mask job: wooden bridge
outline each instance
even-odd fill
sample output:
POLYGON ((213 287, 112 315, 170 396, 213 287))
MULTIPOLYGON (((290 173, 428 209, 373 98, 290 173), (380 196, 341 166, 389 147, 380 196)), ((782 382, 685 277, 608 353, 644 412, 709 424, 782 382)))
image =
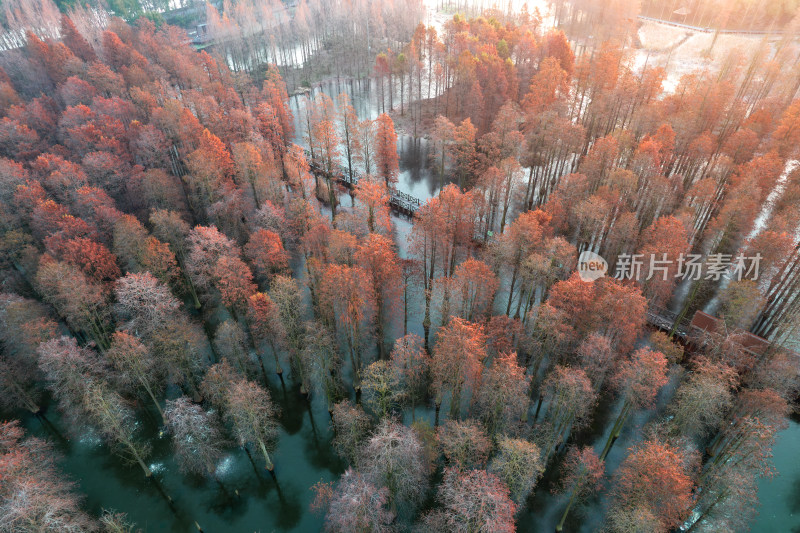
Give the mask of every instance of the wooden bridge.
POLYGON ((738 35, 752 35, 756 36, 760 35, 779 36, 787 34, 787 30, 779 29, 760 29, 756 30, 734 29, 728 29, 696 26, 684 23, 676 22, 671 20, 638 15, 638 19, 644 21, 657 23, 675 27, 691 31, 705 33, 733 34, 738 35))
POLYGON ((691 327, 691 320, 685 316, 679 319, 678 314, 661 307, 655 306, 651 306, 646 313, 648 323, 653 326, 663 331, 670 332, 674 329, 674 334, 682 339, 686 339, 689 334, 691 327))
MULTIPOLYGON (((420 199, 392 187, 388 189, 390 193, 389 206, 395 213, 403 214, 411 219, 421 204, 420 199)), ((355 169, 351 180, 349 172, 340 165, 334 163, 334 168, 330 177, 350 190, 354 188, 360 178, 359 173, 355 169)), ((306 158, 308 159, 311 172, 324 178, 328 178, 328 173, 319 162, 313 159, 310 152, 306 150, 306 158)))

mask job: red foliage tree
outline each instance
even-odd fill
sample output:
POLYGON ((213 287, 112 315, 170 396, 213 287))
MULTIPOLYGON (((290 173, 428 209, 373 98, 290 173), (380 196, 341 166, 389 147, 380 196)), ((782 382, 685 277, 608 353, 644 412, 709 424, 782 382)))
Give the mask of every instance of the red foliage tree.
POLYGON ((257 287, 253 281, 252 273, 249 267, 240 259, 236 256, 226 256, 219 257, 214 272, 216 286, 220 293, 223 304, 232 311, 234 315, 247 309, 248 298, 257 291, 257 287))
POLYGON ((259 275, 268 280, 275 274, 283 272, 288 268, 289 255, 284 248, 283 244, 279 235, 272 231, 260 228, 252 233, 248 242, 244 247, 244 253, 252 263, 259 275))
POLYGON ((655 531, 667 532, 678 526, 689 514, 693 501, 694 484, 686 468, 686 459, 682 453, 668 444, 652 440, 632 449, 617 471, 613 492, 614 500, 611 516, 612 524, 626 513, 646 511, 653 516, 658 527, 655 531))
POLYGON ((376 130, 375 134, 376 138, 375 149, 376 176, 383 179, 387 187, 392 185, 397 182, 399 171, 399 158, 397 150, 397 137, 392 119, 383 112, 376 120, 376 130))
POLYGON ((369 273, 364 268, 329 264, 323 273, 320 288, 320 305, 329 324, 334 326, 344 335, 353 369, 354 388, 359 386, 362 363, 363 337, 376 312, 375 298, 369 273))
POLYGON ((486 352, 486 343, 484 331, 480 325, 468 322, 456 317, 451 320, 447 325, 440 329, 431 362, 432 388, 435 394, 436 418, 436 425, 438 425, 438 413, 447 393, 450 392, 450 419, 460 418, 462 394, 465 388, 476 391, 479 384, 486 352))
POLYGON ((610 433, 602 454, 601 459, 605 458, 614 442, 618 437, 625 422, 633 410, 647 407, 652 405, 658 392, 667 382, 667 360, 662 353, 653 351, 647 348, 641 348, 633 353, 630 359, 622 361, 614 377, 614 385, 623 401, 621 410, 610 433))
POLYGON ((684 225, 673 216, 661 217, 645 230, 642 237, 643 245, 639 248, 638 253, 643 255, 643 261, 648 262, 648 279, 640 280, 643 286, 643 293, 648 299, 651 305, 663 305, 670 297, 678 279, 679 256, 689 252, 688 236, 684 225))
POLYGON ((453 531, 472 530, 480 531, 482 530, 507 533, 516 531, 514 517, 517 507, 510 498, 509 490, 495 475, 482 470, 473 470, 462 473, 452 468, 446 470, 442 484, 440 485, 438 497, 444 509, 442 510, 444 521, 448 529, 453 531))
POLYGON ((470 258, 456 267, 453 278, 454 290, 460 302, 459 316, 469 321, 478 320, 490 314, 495 292, 499 284, 497 277, 487 264, 479 260, 470 258))
POLYGON ((385 358, 385 328, 390 317, 391 310, 398 307, 402 283, 399 259, 392 243, 388 238, 372 233, 358 248, 355 255, 355 262, 366 271, 371 280, 372 286, 371 292, 375 298, 377 340, 380 359, 385 358))
POLYGON ((258 292, 248 297, 247 317, 252 335, 257 344, 256 349, 263 369, 263 362, 258 344, 265 342, 269 343, 275 362, 277 375, 281 375, 283 371, 281 367, 277 348, 283 345, 286 340, 286 332, 280 319, 280 311, 271 299, 268 294, 258 292))
POLYGON ((572 506, 600 488, 604 472, 604 465, 592 448, 587 446, 581 449, 577 448, 570 448, 562 466, 563 472, 558 492, 569 493, 570 497, 560 521, 556 528, 557 533, 562 531, 564 523, 572 506))

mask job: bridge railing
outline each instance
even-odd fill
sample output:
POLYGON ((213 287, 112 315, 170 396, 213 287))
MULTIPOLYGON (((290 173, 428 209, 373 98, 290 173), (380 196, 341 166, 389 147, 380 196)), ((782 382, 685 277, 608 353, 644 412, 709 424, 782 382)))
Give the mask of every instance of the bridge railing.
MULTIPOLYGON (((420 206, 421 202, 418 198, 392 187, 389 190, 390 197, 389 202, 389 206, 407 215, 413 215, 420 206)), ((334 163, 330 177, 344 184, 350 188, 358 183, 361 176, 359 172, 354 170, 351 177, 350 172, 341 165, 334 163)), ((309 169, 313 174, 328 176, 329 173, 323 167, 320 162, 312 158, 309 150, 304 150, 307 159, 309 163, 309 169)))
POLYGON ((679 318, 678 314, 660 306, 650 306, 646 311, 647 320, 650 324, 664 330, 673 331, 681 337, 685 337, 689 334, 691 321, 685 316, 679 318))

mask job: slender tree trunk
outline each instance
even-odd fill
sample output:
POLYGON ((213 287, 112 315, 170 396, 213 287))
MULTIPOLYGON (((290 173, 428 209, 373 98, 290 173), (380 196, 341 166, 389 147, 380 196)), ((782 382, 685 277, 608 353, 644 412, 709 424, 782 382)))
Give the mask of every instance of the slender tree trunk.
POLYGON ((612 446, 619 436, 622 428, 629 414, 631 408, 630 404, 626 400, 620 413, 617 418, 609 436, 600 458, 601 461, 604 461, 612 446))
POLYGON ((258 443, 266 463, 265 467, 268 471, 272 472, 274 469, 274 465, 271 459, 264 443, 262 440, 258 440, 258 443))
POLYGON ((563 526, 565 522, 571 508, 576 498, 577 492, 577 486, 572 492, 570 498, 559 522, 555 529, 556 529, 556 532, 560 532, 563 530, 563 526))

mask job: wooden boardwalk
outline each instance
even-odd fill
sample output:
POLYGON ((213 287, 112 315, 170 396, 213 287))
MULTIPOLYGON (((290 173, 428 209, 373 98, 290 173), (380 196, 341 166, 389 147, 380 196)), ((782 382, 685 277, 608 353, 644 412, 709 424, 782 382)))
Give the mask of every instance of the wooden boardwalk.
MULTIPOLYGON (((421 204, 420 199, 392 187, 389 189, 390 195, 389 205, 393 212, 405 215, 411 219, 421 204)), ((349 173, 341 166, 337 164, 334 168, 331 178, 351 190, 355 187, 360 177, 359 173, 355 170, 351 181, 349 173)), ((306 150, 306 156, 309 161, 309 165, 311 172, 324 178, 328 178, 328 172, 317 162, 312 159, 310 152, 306 150)))
POLYGON ((780 36, 786 34, 786 30, 776 29, 745 30, 743 29, 718 29, 710 27, 701 27, 673 21, 665 19, 661 19, 642 15, 637 15, 638 20, 657 23, 697 32, 706 33, 713 33, 739 35, 751 35, 756 36, 761 35, 780 36))
POLYGON ((670 332, 674 329, 675 335, 685 340, 689 334, 691 326, 691 320, 685 317, 678 321, 678 314, 661 307, 651 306, 647 311, 647 320, 649 324, 663 331, 670 332), (676 320, 678 322, 676 327, 676 320))

